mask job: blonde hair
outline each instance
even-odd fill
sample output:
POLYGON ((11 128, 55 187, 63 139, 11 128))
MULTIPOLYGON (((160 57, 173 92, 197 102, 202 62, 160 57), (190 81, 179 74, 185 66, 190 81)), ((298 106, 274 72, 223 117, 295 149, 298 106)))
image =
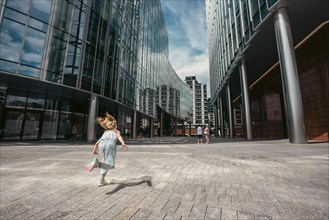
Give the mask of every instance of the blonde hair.
POLYGON ((97 120, 101 127, 102 127, 106 130, 112 130, 117 128, 117 124, 115 118, 107 112, 106 113, 104 118, 100 117, 97 118, 97 120), (111 125, 108 125, 108 121, 109 123, 111 125))

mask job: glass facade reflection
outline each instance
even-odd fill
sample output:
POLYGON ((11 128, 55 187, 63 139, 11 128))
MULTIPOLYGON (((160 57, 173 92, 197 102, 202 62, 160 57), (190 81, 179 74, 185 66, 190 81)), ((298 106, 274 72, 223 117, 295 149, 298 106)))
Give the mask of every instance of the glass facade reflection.
MULTIPOLYGON (((82 139, 94 139, 86 134, 94 130, 93 117, 101 116, 107 111, 117 117, 120 130, 132 138, 137 138, 142 132, 144 136, 164 135, 161 120, 168 119, 173 122, 167 127, 172 128, 177 120, 182 124, 188 116, 192 95, 191 89, 179 78, 169 62, 168 53, 168 38, 160 2, 159 0, 98 0, 0 0, 0 85, 2 101, 0 105, 1 122, 0 126, 2 140, 47 139, 70 139, 71 127, 76 126, 82 139), (93 105, 97 108, 96 112, 92 111, 93 105), (92 101, 95 97, 96 106, 92 101)), ((94 138, 101 133, 97 127, 94 138)), ((178 132, 171 131, 166 134, 171 135, 178 132)))
POLYGON ((218 94, 220 89, 218 86, 226 83, 231 72, 232 66, 234 67, 242 52, 248 45, 250 41, 255 34, 262 21, 264 21, 269 13, 271 8, 278 0, 210 0, 206 2, 206 7, 208 31, 210 69, 211 85, 210 83, 211 94, 218 94))

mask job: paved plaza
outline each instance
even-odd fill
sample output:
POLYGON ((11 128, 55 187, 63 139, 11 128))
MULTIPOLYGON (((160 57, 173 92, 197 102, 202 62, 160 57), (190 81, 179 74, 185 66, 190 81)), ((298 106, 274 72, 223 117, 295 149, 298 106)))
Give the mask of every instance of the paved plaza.
POLYGON ((141 141, 137 143, 127 141, 129 148, 128 152, 117 152, 116 168, 110 172, 107 178, 109 185, 98 187, 99 177, 99 169, 88 172, 86 166, 91 162, 93 145, 84 142, 60 143, 29 142, 25 143, 0 142, 1 164, 1 219, 148 219, 318 219, 329 219, 329 150, 328 143, 312 143, 305 145, 289 144, 287 140, 263 141, 235 141, 212 139, 210 144, 196 144, 196 139, 190 138, 175 139, 171 143, 167 140, 145 144, 141 141))

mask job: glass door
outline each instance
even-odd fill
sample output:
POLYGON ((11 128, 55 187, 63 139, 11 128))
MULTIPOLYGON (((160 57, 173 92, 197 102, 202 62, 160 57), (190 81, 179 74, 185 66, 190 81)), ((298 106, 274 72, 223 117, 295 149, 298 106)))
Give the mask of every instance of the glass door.
POLYGON ((25 119, 23 129, 22 139, 25 140, 38 140, 40 136, 40 132, 41 132, 40 128, 41 122, 40 124, 41 118, 41 112, 33 111, 27 111, 25 114, 25 119))
POLYGON ((2 139, 5 140, 20 140, 20 139, 24 117, 24 111, 22 110, 10 109, 6 109, 5 112, 5 119, 3 135, 2 139))

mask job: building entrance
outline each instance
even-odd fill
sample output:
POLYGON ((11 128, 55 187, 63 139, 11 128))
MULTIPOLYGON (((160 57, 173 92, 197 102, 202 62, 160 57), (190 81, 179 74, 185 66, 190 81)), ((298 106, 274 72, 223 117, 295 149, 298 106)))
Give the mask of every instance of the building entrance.
POLYGON ((26 111, 14 109, 7 109, 6 108, 5 113, 4 131, 2 139, 5 140, 35 140, 39 139, 40 134, 41 120, 42 112, 34 111, 26 111))

